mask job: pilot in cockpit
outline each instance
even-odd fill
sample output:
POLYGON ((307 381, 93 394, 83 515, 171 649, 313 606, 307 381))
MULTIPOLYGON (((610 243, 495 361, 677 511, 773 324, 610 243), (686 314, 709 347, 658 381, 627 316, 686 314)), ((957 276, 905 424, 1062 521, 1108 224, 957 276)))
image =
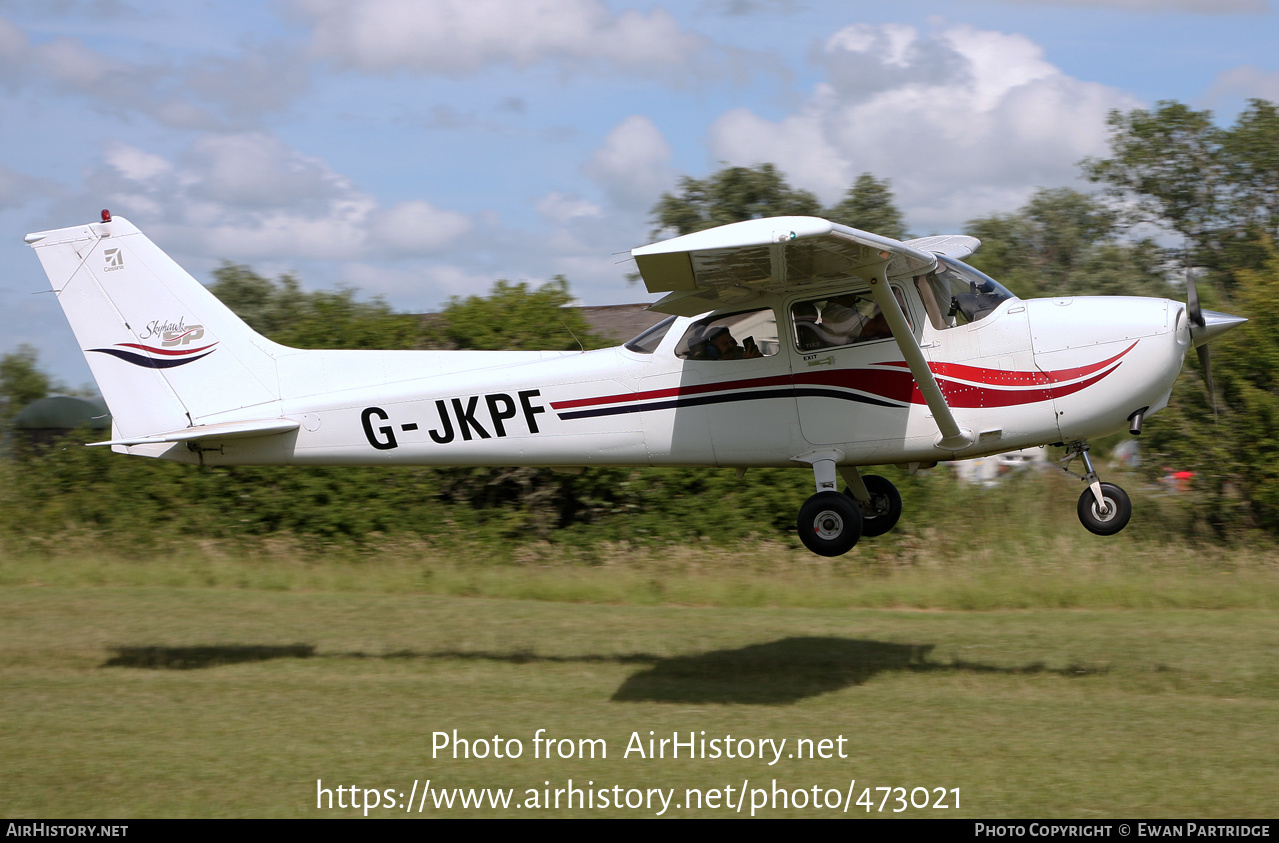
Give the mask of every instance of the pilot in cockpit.
POLYGON ((736 360, 760 358, 762 354, 754 341, 753 337, 748 337, 745 342, 745 346, 739 345, 733 337, 728 327, 720 325, 713 328, 708 332, 705 338, 706 346, 706 359, 717 360, 736 360))

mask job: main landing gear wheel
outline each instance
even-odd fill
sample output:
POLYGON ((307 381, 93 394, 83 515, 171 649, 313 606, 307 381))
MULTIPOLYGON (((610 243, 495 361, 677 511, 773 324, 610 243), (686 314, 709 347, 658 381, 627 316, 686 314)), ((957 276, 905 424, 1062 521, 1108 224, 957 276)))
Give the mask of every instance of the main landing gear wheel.
MULTIPOLYGON (((893 529, 902 514, 902 500, 899 492, 893 484, 882 476, 868 475, 862 478, 871 498, 869 504, 862 506, 856 500, 862 513, 862 537, 875 537, 883 535, 893 529)), ((844 494, 852 498, 851 491, 846 488, 844 494)))
POLYGON ((861 511, 849 496, 833 491, 824 491, 811 496, 800 509, 797 524, 799 535, 806 547, 816 554, 829 557, 839 556, 849 551, 861 537, 863 520, 861 511))
POLYGON ((1100 486, 1105 508, 1100 507, 1091 488, 1085 490, 1078 501, 1078 515, 1081 522, 1086 529, 1095 534, 1105 536, 1114 535, 1123 529, 1130 520, 1132 509, 1131 502, 1123 489, 1114 484, 1102 482, 1100 486))

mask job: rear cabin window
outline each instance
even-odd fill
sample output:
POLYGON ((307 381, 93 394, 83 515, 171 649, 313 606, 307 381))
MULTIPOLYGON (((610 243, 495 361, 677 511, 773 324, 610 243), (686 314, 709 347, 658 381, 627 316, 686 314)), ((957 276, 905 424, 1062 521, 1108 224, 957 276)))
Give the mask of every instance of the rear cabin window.
MULTIPOLYGON (((801 351, 811 351, 891 338, 892 334, 887 320, 867 290, 799 302, 791 306, 791 315, 795 331, 797 349, 801 351)), ((910 317, 900 290, 894 287, 893 291, 909 325, 910 317)))

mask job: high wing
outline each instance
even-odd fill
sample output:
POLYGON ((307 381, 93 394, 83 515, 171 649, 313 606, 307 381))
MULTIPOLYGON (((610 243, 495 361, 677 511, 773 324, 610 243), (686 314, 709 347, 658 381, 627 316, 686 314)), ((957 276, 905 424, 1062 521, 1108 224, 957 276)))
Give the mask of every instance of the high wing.
POLYGON ((851 277, 907 278, 932 272, 938 261, 933 253, 898 241, 813 217, 792 216, 749 220, 679 237, 631 250, 646 286, 650 293, 668 293, 649 309, 684 316, 745 303, 764 293, 817 292, 844 283, 851 277))
POLYGON ((814 293, 844 285, 853 276, 867 281, 939 429, 938 446, 960 450, 975 440, 972 431, 959 427, 888 284, 894 279, 909 279, 932 272, 938 264, 936 253, 958 256, 970 254, 980 243, 976 238, 954 235, 923 238, 905 243, 814 217, 791 216, 751 220, 694 233, 631 250, 650 293, 669 293, 648 309, 690 317, 710 310, 746 304, 763 294, 814 293))
POLYGON ((956 260, 963 260, 975 252, 980 245, 980 239, 967 235, 935 235, 904 241, 902 245, 919 250, 944 255, 956 260))

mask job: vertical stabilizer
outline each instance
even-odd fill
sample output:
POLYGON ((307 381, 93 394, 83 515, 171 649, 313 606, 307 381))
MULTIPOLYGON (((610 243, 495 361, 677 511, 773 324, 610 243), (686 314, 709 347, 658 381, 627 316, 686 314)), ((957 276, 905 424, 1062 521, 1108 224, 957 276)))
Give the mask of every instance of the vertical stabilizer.
POLYGON ((279 391, 274 355, 283 348, 256 333, 124 218, 28 235, 26 240, 36 251, 113 416, 117 437, 135 437, 183 429, 192 425, 276 415, 279 391))

